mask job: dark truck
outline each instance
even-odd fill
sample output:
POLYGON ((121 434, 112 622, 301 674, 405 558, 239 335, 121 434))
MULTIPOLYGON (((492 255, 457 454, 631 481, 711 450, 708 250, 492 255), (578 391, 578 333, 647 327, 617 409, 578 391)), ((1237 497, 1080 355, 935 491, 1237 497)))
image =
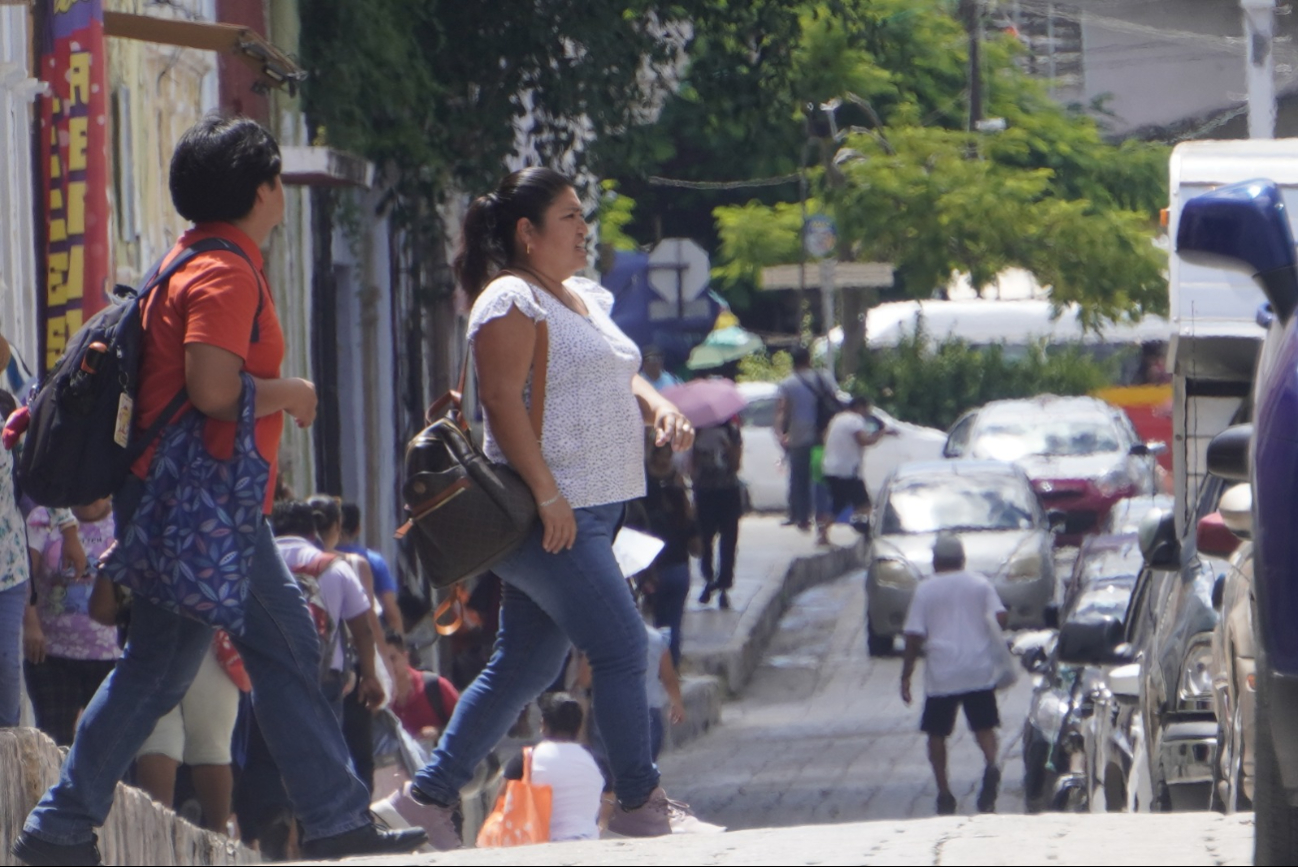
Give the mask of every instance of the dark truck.
POLYGON ((1208 471, 1225 479, 1252 483, 1257 650, 1255 821, 1256 825, 1255 864, 1298 864, 1298 316, 1298 262, 1292 229, 1280 187, 1267 179, 1224 186, 1185 203, 1176 238, 1178 254, 1186 261, 1248 273, 1263 289, 1267 300, 1257 312, 1257 321, 1266 331, 1254 378, 1251 425, 1237 425, 1217 435, 1208 448, 1208 471))

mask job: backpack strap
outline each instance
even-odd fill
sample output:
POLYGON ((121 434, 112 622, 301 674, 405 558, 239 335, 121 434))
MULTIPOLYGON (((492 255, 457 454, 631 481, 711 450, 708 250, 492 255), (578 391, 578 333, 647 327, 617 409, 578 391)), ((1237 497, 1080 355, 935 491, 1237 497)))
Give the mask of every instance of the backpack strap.
POLYGON ((440 727, 444 728, 449 719, 441 689, 441 677, 429 672, 421 672, 423 683, 424 694, 433 710, 442 722, 440 727))
MULTIPOLYGON (((258 301, 250 342, 257 343, 260 337, 259 320, 264 306, 264 293, 261 277, 252 261, 239 245, 218 236, 203 239, 183 249, 163 268, 164 256, 149 271, 136 294, 135 302, 143 308, 149 296, 160 286, 166 286, 174 275, 199 254, 221 250, 235 253, 247 262, 253 272, 258 288, 258 301)), ((128 451, 128 465, 132 465, 155 440, 188 400, 187 388, 182 387, 139 439, 129 444, 128 451)))
POLYGON ((292 570, 293 573, 318 579, 338 558, 337 553, 327 552, 322 552, 311 561, 292 570))

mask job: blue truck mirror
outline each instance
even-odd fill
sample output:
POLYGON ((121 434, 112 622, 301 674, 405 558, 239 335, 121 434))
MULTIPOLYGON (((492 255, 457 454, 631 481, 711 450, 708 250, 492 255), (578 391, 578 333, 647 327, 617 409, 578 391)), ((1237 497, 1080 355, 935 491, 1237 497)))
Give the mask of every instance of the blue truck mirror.
POLYGON ((1279 188, 1273 181, 1259 179, 1222 187, 1188 200, 1181 211, 1175 250, 1185 260, 1196 264, 1248 273, 1260 283, 1277 317, 1286 322, 1298 305, 1298 282, 1293 234, 1279 188))

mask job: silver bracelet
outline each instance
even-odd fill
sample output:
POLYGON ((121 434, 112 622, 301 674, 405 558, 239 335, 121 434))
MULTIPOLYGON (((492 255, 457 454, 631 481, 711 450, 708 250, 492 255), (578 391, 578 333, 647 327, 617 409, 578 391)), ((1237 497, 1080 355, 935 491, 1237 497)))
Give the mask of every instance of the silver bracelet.
POLYGON ((562 496, 563 493, 559 492, 549 499, 543 502, 538 503, 538 508, 543 508, 555 504, 562 496))

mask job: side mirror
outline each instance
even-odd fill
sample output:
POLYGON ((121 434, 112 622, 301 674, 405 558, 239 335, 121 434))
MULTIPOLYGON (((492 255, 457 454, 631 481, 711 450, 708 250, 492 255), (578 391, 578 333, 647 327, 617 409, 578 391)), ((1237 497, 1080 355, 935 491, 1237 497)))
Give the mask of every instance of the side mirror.
POLYGON ((1060 510, 1048 510, 1047 515, 1048 525, 1051 532, 1057 534, 1065 530, 1067 522, 1067 513, 1060 510))
POLYGON ((1154 507, 1142 519, 1138 532, 1139 545, 1145 564, 1151 568, 1167 570, 1179 567, 1181 552, 1176 536, 1175 517, 1172 511, 1154 507))
POLYGON ((1206 464, 1209 473, 1229 481, 1242 482, 1249 482, 1249 449, 1253 434, 1253 424, 1242 424, 1232 426, 1213 437, 1208 446, 1206 454, 1206 464))
POLYGON ((1141 671, 1139 664, 1126 664, 1113 669, 1108 674, 1106 678, 1109 690, 1113 695, 1124 698, 1137 699, 1140 694, 1141 671))
POLYGON ((1221 187, 1187 201, 1181 211, 1175 249, 1184 260, 1206 266, 1246 272, 1260 283, 1277 317, 1283 322, 1289 319, 1298 303, 1298 276, 1295 272, 1295 248, 1293 235, 1278 186, 1270 180, 1260 179, 1221 187))
POLYGON ((1136 457, 1148 457, 1161 455, 1167 451, 1167 443, 1160 441, 1150 441, 1152 442, 1134 444, 1130 449, 1129 454, 1136 457))
POLYGON ((1252 538, 1253 525, 1251 484, 1240 484, 1228 489, 1223 495, 1219 503, 1219 510, 1225 527, 1238 538, 1248 540, 1252 538))
POLYGON ((1212 606, 1216 611, 1221 612, 1224 600, 1225 578, 1225 574, 1219 574, 1216 579, 1213 586, 1211 597, 1212 606))
POLYGON ((1060 628, 1056 654, 1060 661, 1074 664, 1098 666, 1128 661, 1116 652, 1123 645, 1123 624, 1121 620, 1109 617, 1102 617, 1093 619, 1069 620, 1060 628))
POLYGON ((1214 512, 1205 516, 1198 521, 1196 529, 1196 544, 1197 550, 1203 553, 1220 557, 1227 557, 1235 551, 1239 544, 1239 538, 1226 526, 1221 512, 1214 512))

